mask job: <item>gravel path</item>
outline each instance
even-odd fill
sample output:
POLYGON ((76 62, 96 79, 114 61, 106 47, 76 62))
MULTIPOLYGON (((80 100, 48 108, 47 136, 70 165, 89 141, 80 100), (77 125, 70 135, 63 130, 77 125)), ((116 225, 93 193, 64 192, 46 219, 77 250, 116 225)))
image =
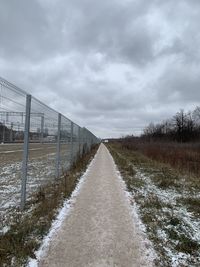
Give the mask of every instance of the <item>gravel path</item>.
MULTIPOLYGON (((65 266, 70 267, 106 267, 110 266, 131 267, 147 266, 145 260, 142 256, 145 248, 142 248, 138 232, 131 215, 129 203, 124 191, 122 182, 118 177, 112 157, 105 146, 101 144, 96 156, 87 175, 86 179, 76 199, 73 209, 66 218, 61 227, 52 239, 48 248, 46 254, 40 262, 38 267, 50 267, 57 266, 61 267, 65 266)), ((153 266, 149 262, 148 266, 153 266)))

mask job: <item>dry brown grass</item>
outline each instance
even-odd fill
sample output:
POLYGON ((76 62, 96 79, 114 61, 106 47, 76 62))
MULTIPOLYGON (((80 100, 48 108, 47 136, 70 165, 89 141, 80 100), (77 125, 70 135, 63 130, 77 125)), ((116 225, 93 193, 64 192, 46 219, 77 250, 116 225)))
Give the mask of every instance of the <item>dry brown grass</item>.
POLYGON ((122 146, 130 150, 138 151, 150 158, 159 162, 167 164, 181 172, 186 172, 190 175, 195 175, 200 177, 200 144, 194 143, 175 143, 143 142, 129 142, 123 141, 122 146))
POLYGON ((161 163, 146 156, 138 149, 127 149, 119 143, 109 143, 108 147, 118 167, 123 178, 126 183, 127 189, 133 196, 133 203, 136 203, 137 209, 140 217, 146 228, 146 232, 149 238, 152 242, 158 257, 155 261, 155 266, 172 266, 172 256, 179 257, 177 266, 198 266, 200 251, 200 244, 196 230, 196 225, 198 224, 200 211, 199 207, 200 203, 199 194, 200 190, 199 179, 198 177, 183 175, 175 169, 171 168, 168 164, 161 163), (181 255, 184 255, 182 262, 181 255))

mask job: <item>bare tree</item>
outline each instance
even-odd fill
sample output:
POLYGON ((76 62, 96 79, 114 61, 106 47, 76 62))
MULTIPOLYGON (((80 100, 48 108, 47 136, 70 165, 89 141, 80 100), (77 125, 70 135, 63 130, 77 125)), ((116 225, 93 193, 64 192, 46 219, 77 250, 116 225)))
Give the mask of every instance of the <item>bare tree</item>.
POLYGON ((198 105, 193 112, 192 115, 193 119, 197 125, 200 125, 200 108, 198 105))

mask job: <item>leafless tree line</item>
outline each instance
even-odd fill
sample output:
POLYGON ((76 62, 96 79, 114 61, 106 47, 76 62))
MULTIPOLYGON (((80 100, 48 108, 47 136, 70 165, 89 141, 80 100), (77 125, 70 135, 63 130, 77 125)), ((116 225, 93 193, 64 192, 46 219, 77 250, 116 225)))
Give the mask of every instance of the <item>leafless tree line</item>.
POLYGON ((146 140, 149 141, 175 141, 183 143, 183 142, 200 141, 200 106, 198 106, 192 111, 186 112, 182 109, 178 112, 170 119, 169 119, 157 124, 151 123, 145 128, 141 137, 146 140))

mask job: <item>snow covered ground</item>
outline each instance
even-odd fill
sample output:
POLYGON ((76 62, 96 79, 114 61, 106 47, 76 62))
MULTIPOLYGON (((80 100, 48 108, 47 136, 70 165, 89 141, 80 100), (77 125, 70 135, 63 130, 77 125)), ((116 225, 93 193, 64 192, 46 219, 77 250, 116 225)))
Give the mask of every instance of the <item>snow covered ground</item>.
POLYGON ((42 243, 38 250, 35 252, 36 258, 37 259, 34 259, 30 258, 28 262, 27 267, 38 267, 38 263, 45 254, 52 239, 63 223, 66 218, 69 214, 73 208, 74 203, 75 205, 77 195, 78 195, 86 178, 86 176, 89 170, 94 159, 93 159, 84 174, 80 177, 79 181, 76 186, 76 187, 72 193, 71 197, 64 202, 62 207, 59 211, 58 214, 55 219, 52 223, 52 225, 46 237, 44 238, 42 243))
MULTIPOLYGON (((6 229, 12 215, 15 211, 15 209, 19 207, 20 203, 21 191, 21 170, 22 162, 13 160, 7 163, 4 159, 4 162, 1 162, 0 177, 0 204, 1 202, 0 211, 0 233, 6 229)), ((30 200, 33 193, 37 191, 41 187, 55 181, 56 159, 56 153, 52 152, 45 155, 40 156, 40 153, 38 156, 31 159, 28 164, 27 190, 27 200, 30 200)), ((70 151, 64 152, 62 150, 61 157, 61 167, 60 169, 61 173, 69 168, 70 156, 70 151)))
MULTIPOLYGON (((146 232, 154 244, 155 249, 159 251, 163 264, 174 267, 183 266, 197 266, 200 261, 200 220, 199 216, 190 210, 182 200, 186 199, 189 197, 199 198, 199 194, 194 190, 190 190, 186 183, 187 177, 179 177, 175 184, 177 186, 160 186, 156 179, 163 177, 164 183, 168 176, 158 168, 146 165, 144 161, 138 160, 137 156, 132 158, 129 154, 116 150, 117 156, 119 159, 119 165, 121 160, 131 168, 135 171, 133 176, 121 167, 125 179, 129 185, 129 191, 135 201, 134 205, 139 215, 145 223, 146 227, 146 232)), ((174 177, 175 180, 178 177, 174 177)))
MULTIPOLYGON (((179 241, 177 240, 170 239, 169 234, 170 229, 179 236, 183 234, 188 237, 188 239, 195 241, 200 245, 200 218, 195 216, 184 206, 178 205, 177 200, 182 197, 184 192, 178 192, 172 189, 164 190, 153 184, 151 178, 143 173, 138 169, 136 168, 137 172, 136 176, 137 176, 145 182, 145 186, 140 189, 140 194, 145 196, 154 195, 158 197, 158 201, 163 204, 162 213, 158 213, 156 219, 159 223, 169 214, 173 216, 177 221, 177 225, 171 224, 170 223, 166 225, 160 224, 160 230, 158 226, 157 233, 157 237, 161 240, 164 249, 167 255, 172 261, 172 267, 177 267, 181 264, 184 266, 188 266, 188 260, 195 261, 198 259, 192 255, 188 253, 178 252, 175 248, 178 244, 179 241)), ((200 253, 198 257, 200 263, 200 253)))
POLYGON ((144 226, 141 222, 134 206, 131 206, 132 197, 127 191, 124 183, 115 165, 111 156, 102 144, 99 151, 80 181, 70 200, 66 201, 58 216, 52 225, 50 232, 44 240, 42 245, 36 253, 36 259, 30 259, 28 267, 47 266, 118 266, 122 267, 145 266, 153 266, 153 262, 155 255, 151 243, 144 232, 144 226))

